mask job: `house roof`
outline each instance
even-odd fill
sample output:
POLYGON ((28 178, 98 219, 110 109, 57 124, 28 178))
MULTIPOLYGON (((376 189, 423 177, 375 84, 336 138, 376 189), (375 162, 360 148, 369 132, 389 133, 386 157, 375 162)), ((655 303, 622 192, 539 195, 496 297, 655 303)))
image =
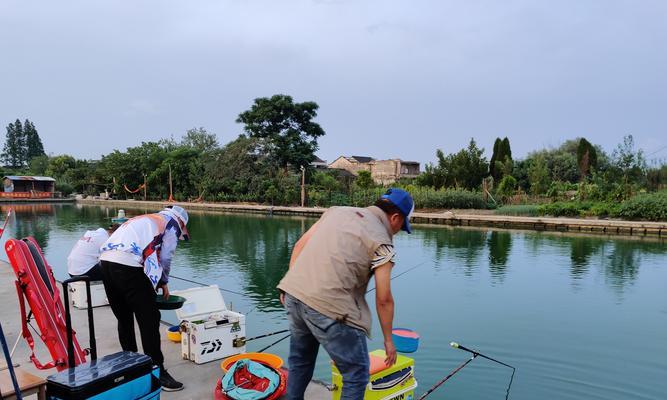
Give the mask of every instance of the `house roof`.
POLYGON ((364 156, 351 156, 350 159, 352 159, 360 163, 367 163, 374 160, 372 157, 364 156))
POLYGON ((404 164, 410 164, 419 165, 420 163, 416 161, 409 161, 401 160, 401 163, 404 164))
POLYGON ((326 163, 326 161, 321 159, 317 156, 314 156, 314 158, 312 162, 310 163, 326 163))
POLYGON ((55 182, 55 179, 50 177, 38 176, 6 176, 2 179, 9 179, 13 181, 42 181, 55 182))

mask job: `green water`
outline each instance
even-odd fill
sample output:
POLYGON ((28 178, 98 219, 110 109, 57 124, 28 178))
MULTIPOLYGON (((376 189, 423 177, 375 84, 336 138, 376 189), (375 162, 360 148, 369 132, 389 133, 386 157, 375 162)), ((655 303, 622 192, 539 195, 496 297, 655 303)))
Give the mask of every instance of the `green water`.
MULTIPOLYGON (((414 354, 420 394, 467 358, 467 354, 449 347, 450 340, 472 347, 518 368, 510 399, 667 399, 667 248, 663 242, 479 229, 454 229, 439 227, 418 227, 412 235, 399 234, 395 241, 399 257, 394 274, 420 266, 393 281, 396 310, 395 326, 409 327, 421 333, 420 350, 414 354)), ((225 299, 234 309, 246 312, 249 337, 287 327, 274 287, 285 272, 292 245, 315 220, 298 218, 192 213, 189 228, 193 240, 179 246, 171 274, 213 284, 242 294, 224 293, 225 299)), ((84 230, 102 225, 118 211, 114 208, 86 206, 41 206, 19 208, 4 237, 35 235, 59 277, 65 276, 65 260, 69 250, 84 230)), ((429 398, 434 399, 502 399, 511 371, 485 360, 476 359, 429 398)), ((319 379, 330 381, 326 355, 321 352, 316 374, 319 379)), ((248 351, 259 350, 281 336, 250 342, 248 351)), ((286 359, 289 345, 286 340, 270 349, 286 359)), ((374 339, 368 347, 381 348, 376 322, 374 339)), ((193 287, 173 278, 172 289, 193 287)), ((163 313, 164 319, 175 321, 174 313, 163 313)))

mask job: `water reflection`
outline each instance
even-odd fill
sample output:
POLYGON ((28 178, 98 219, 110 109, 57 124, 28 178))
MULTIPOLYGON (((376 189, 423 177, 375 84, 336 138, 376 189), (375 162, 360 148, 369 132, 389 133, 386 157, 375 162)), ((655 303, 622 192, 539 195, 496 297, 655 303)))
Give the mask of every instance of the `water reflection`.
POLYGON ((502 283, 504 280, 508 260, 512 245, 512 236, 509 232, 503 231, 494 231, 496 230, 490 232, 487 242, 489 257, 489 269, 492 279, 492 283, 502 283))
POLYGON ((600 238, 582 237, 575 240, 569 240, 571 248, 570 257, 571 262, 570 273, 573 280, 577 280, 583 278, 586 274, 590 266, 592 256, 599 252, 604 245, 604 241, 600 238))
MULTIPOLYGON (((479 259, 483 253, 486 242, 487 231, 472 229, 459 229, 447 227, 425 228, 421 228, 423 242, 422 246, 427 249, 431 247, 434 251, 434 257, 436 261, 442 261, 445 257, 450 260, 455 259, 454 266, 455 270, 461 267, 465 276, 472 276, 479 271, 479 259)), ((436 270, 440 268, 440 263, 436 262, 435 266, 436 270)))

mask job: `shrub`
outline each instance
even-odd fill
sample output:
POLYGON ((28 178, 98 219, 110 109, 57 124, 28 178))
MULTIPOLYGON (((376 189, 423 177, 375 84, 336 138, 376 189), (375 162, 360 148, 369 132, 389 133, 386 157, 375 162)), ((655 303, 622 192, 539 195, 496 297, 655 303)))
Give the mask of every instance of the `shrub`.
POLYGON ((61 192, 63 196, 68 196, 72 193, 74 192, 74 188, 70 183, 62 181, 57 181, 55 185, 55 191, 60 192, 61 192))
POLYGON ((582 215, 586 211, 590 209, 590 203, 566 202, 555 202, 553 203, 539 206, 538 211, 540 215, 546 215, 556 217, 576 217, 582 215))
POLYGON ((641 194, 623 202, 618 208, 618 216, 627 219, 637 219, 657 221, 663 221, 667 220, 667 191, 660 192, 647 194, 641 194))
POLYGON ((504 197, 508 197, 513 195, 516 190, 517 186, 517 181, 512 175, 507 175, 503 177, 498 186, 497 193, 504 197))

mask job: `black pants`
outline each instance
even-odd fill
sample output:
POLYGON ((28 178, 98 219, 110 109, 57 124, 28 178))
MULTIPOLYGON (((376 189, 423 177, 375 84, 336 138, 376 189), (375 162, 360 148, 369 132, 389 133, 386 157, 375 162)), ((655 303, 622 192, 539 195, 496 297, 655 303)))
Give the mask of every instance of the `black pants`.
POLYGON ((103 281, 103 276, 100 263, 96 263, 90 270, 83 274, 79 275, 74 275, 70 274, 69 273, 70 277, 76 277, 78 276, 85 275, 89 277, 91 282, 94 281, 103 281))
POLYGON ((101 261, 102 272, 104 279, 105 290, 112 310, 118 321, 118 335, 121 346, 124 351, 138 352, 134 327, 134 315, 139 327, 143 350, 146 355, 150 356, 156 365, 163 366, 164 359, 161 350, 161 344, 159 327, 161 316, 156 304, 156 293, 149 279, 144 273, 143 268, 128 266, 106 261, 101 261))

